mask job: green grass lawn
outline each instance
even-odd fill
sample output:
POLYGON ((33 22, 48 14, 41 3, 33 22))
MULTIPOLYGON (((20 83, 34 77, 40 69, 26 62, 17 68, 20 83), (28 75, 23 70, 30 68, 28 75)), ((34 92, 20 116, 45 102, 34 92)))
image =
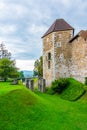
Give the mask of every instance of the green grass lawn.
POLYGON ((72 102, 65 100, 61 99, 59 96, 55 95, 44 94, 36 91, 37 92, 32 92, 29 90, 24 87, 26 86, 20 85, 10 85, 10 83, 9 82, 3 83, 0 82, 0 130, 87 130, 87 103, 86 98, 87 100, 87 94, 85 93, 83 97, 79 100, 74 102, 72 102))
POLYGON ((78 81, 72 78, 68 78, 69 85, 68 86, 62 93, 61 96, 61 98, 72 101, 74 101, 78 99, 85 93, 85 89, 87 88, 85 85, 78 81))

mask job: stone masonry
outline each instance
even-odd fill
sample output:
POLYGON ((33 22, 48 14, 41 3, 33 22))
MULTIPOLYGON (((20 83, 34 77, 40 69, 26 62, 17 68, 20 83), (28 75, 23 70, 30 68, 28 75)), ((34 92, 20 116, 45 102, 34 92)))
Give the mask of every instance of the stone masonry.
POLYGON ((87 60, 87 31, 80 31, 75 37, 74 34, 74 28, 69 25, 65 20, 61 19, 57 19, 43 36, 42 38, 43 40, 43 77, 46 81, 46 86, 49 86, 53 80, 63 77, 72 77, 82 82, 86 81, 85 80, 85 77, 87 77, 87 64, 86 66, 87 60))
POLYGON ((80 31, 79 34, 75 35, 78 37, 74 37, 67 45, 67 53, 71 54, 69 55, 68 54, 68 58, 69 70, 70 76, 84 83, 85 81, 85 77, 87 77, 87 31, 80 31), (70 56, 71 55, 71 58, 70 56))

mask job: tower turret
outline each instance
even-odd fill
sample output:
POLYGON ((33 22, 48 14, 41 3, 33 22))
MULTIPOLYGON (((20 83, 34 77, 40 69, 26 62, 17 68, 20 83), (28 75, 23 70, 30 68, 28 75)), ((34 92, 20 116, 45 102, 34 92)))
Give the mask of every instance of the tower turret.
POLYGON ((42 36, 43 42, 43 77, 46 81, 46 86, 49 86, 53 80, 58 78, 61 77, 67 77, 68 75, 68 68, 66 59, 67 59, 66 47, 69 40, 73 37, 74 33, 74 28, 69 25, 64 19, 57 19, 51 26, 46 33, 42 36))

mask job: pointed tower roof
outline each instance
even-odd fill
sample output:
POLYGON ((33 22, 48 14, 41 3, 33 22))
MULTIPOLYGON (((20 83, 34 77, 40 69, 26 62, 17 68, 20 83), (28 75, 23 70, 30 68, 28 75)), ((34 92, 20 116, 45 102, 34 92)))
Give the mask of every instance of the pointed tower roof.
POLYGON ((49 34, 53 32, 60 31, 70 30, 74 30, 74 28, 70 25, 63 19, 59 19, 55 20, 55 21, 48 30, 42 37, 42 38, 49 34))

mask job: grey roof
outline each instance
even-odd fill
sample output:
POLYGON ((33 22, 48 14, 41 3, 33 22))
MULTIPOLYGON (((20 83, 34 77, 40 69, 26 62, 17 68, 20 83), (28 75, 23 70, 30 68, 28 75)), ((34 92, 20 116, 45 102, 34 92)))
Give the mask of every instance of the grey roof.
POLYGON ((63 19, 57 19, 51 26, 48 30, 42 37, 42 38, 51 33, 54 32, 59 31, 70 30, 74 29, 73 30, 75 29, 70 25, 63 19))

